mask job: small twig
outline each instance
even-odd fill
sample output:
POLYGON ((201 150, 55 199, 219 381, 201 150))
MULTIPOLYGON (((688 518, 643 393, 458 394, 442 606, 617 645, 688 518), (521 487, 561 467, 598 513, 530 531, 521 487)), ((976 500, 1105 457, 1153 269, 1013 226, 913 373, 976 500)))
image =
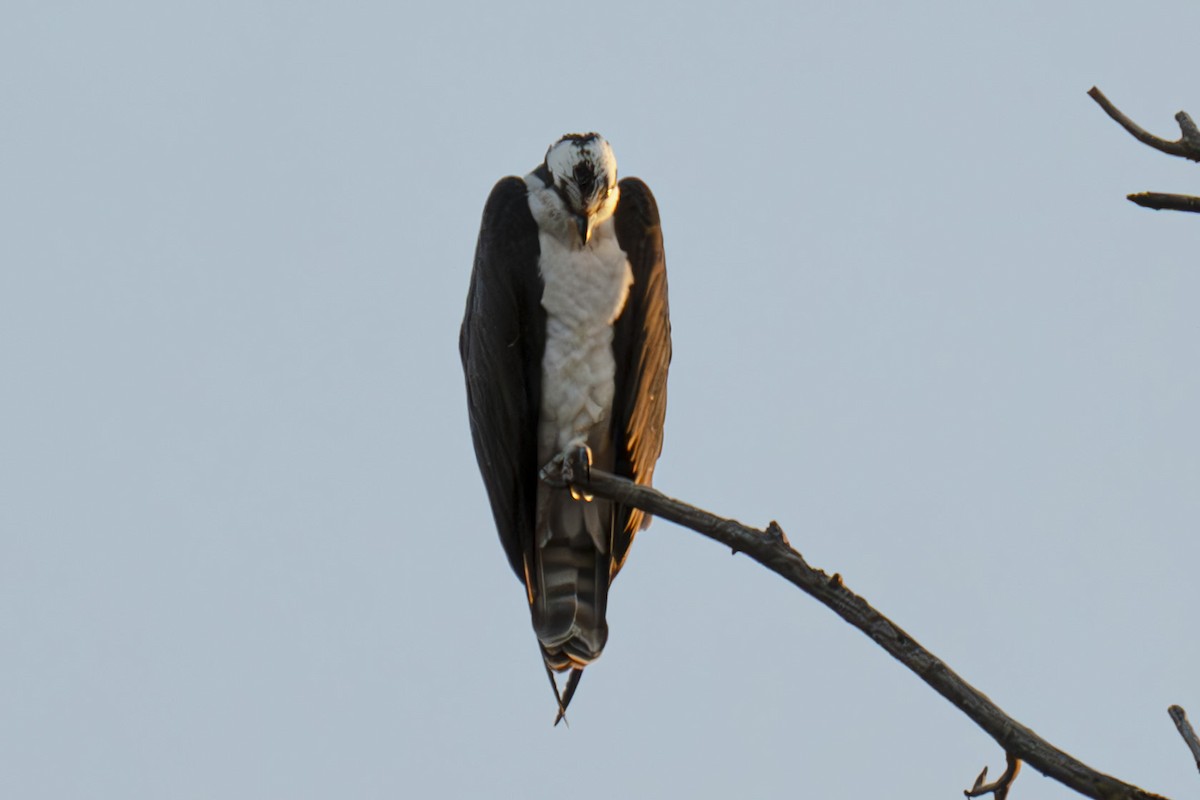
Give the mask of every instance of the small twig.
MULTIPOLYGON (((553 726, 557 726, 560 721, 565 722, 568 728, 570 727, 569 722, 566 717, 566 710, 570 703, 583 673, 582 669, 576 668, 571 670, 566 687, 560 698, 558 711, 554 721, 553 726)), ((557 683, 555 683, 555 689, 557 694, 557 683)))
POLYGON ((976 780, 972 789, 964 791, 964 796, 971 798, 978 797, 988 794, 994 794, 996 800, 1005 800, 1012 785, 1021 768, 1021 760, 1011 753, 1006 753, 1007 763, 1005 771, 997 780, 989 784, 984 784, 988 770, 986 765, 976 780))
POLYGON ((1129 200, 1140 206, 1156 210, 1171 210, 1200 213, 1200 197, 1188 195, 1145 192, 1126 196, 1129 200))
MULTIPOLYGON (((1181 131, 1180 140, 1170 141, 1154 136, 1138 125, 1122 112, 1095 86, 1087 92, 1106 113, 1139 141, 1164 153, 1200 162, 1200 130, 1185 111, 1178 112, 1175 117, 1181 131)), ((1127 199, 1140 206, 1157 210, 1173 210, 1200 213, 1200 197, 1186 195, 1146 192, 1128 195, 1127 199)))
POLYGON ((1185 710, 1176 704, 1169 707, 1168 712, 1175 724, 1180 734, 1189 748, 1199 770, 1200 768, 1200 740, 1187 718, 1185 710))
POLYGON ((1161 797, 1095 770, 1044 740, 1030 729, 1008 716, 1004 711, 857 594, 853 593, 838 575, 831 576, 808 565, 800 553, 791 547, 777 524, 768 531, 754 529, 674 499, 653 489, 593 468, 585 479, 583 471, 568 463, 560 470, 546 468, 541 479, 560 486, 565 473, 567 482, 581 491, 631 506, 699 532, 756 561, 821 602, 893 656, 982 728, 1008 753, 1024 761, 1055 780, 1084 795, 1099 800, 1135 799, 1150 800, 1161 797))
POLYGON ((1176 122, 1180 126, 1181 132, 1181 140, 1188 147, 1194 150, 1200 150, 1200 130, 1186 112, 1182 110, 1175 115, 1176 122))
POLYGON ((1107 114, 1137 139, 1148 146, 1168 154, 1200 162, 1200 132, 1186 112, 1181 111, 1175 116, 1181 130, 1181 138, 1176 141, 1165 140, 1151 134, 1134 122, 1122 112, 1096 87, 1092 87, 1087 93, 1107 114))

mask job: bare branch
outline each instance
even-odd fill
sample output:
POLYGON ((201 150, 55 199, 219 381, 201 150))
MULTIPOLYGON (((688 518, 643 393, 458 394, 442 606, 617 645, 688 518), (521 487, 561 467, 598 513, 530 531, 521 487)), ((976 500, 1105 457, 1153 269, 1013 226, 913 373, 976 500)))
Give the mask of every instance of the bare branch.
POLYGON ((543 475, 548 482, 568 483, 582 491, 632 506, 700 533, 746 555, 805 591, 873 640, 981 727, 1008 753, 1023 760, 1050 777, 1088 797, 1107 800, 1126 797, 1147 800, 1161 797, 1098 772, 1040 738, 1036 733, 1005 714, 995 703, 956 674, 951 668, 919 644, 910 635, 845 586, 839 574, 831 576, 808 565, 800 553, 791 547, 781 528, 772 522, 767 531, 754 529, 668 497, 658 491, 596 469, 586 470, 567 459, 559 474, 543 475))
POLYGON ((1095 86, 1087 92, 1101 107, 1106 113, 1139 141, 1162 152, 1194 161, 1200 161, 1200 132, 1186 112, 1181 111, 1175 116, 1181 130, 1181 138, 1176 141, 1164 140, 1149 133, 1134 122, 1122 112, 1095 86))
POLYGON ((1186 713, 1183 708, 1177 705, 1169 706, 1168 712, 1175 724, 1180 734, 1189 748, 1196 763, 1200 770, 1200 740, 1187 718, 1186 713))
POLYGON ((1156 210, 1173 210, 1200 213, 1200 197, 1188 195, 1145 192, 1126 196, 1129 200, 1140 206, 1156 210))
MULTIPOLYGON (((1174 116, 1182 132, 1178 141, 1168 141, 1155 136, 1143 129, 1122 112, 1095 86, 1087 92, 1106 113, 1139 141, 1164 153, 1200 162, 1200 130, 1184 110, 1174 116)), ((1200 213, 1200 197, 1185 195, 1145 192, 1126 196, 1129 200, 1140 206, 1157 210, 1173 210, 1200 213)))
POLYGON ((985 766, 976 780, 972 789, 964 791, 964 796, 971 798, 978 797, 988 794, 994 794, 996 800, 1006 800, 1007 795, 1021 767, 1021 760, 1011 753, 1006 754, 1007 764, 1004 773, 995 781, 989 784, 983 784, 989 769, 985 766))

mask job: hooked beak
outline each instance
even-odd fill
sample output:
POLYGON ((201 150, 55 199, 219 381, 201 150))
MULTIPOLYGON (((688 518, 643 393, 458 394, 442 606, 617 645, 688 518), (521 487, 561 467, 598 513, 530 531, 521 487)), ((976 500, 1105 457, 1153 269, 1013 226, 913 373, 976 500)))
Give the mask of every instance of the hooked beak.
POLYGON ((574 215, 575 224, 579 233, 580 239, 583 245, 587 245, 590 240, 591 230, 591 218, 584 213, 579 215, 574 215))

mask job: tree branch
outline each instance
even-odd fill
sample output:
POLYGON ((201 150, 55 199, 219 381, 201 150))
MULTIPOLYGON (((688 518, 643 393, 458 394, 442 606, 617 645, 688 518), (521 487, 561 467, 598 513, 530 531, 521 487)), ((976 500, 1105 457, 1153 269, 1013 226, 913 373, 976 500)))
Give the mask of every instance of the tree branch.
POLYGON ((1006 800, 1009 791, 1021 767, 1021 760, 1011 753, 1006 753, 1006 770, 997 780, 989 784, 984 784, 989 769, 985 766, 976 780, 972 789, 964 791, 964 795, 969 798, 979 797, 988 794, 993 794, 997 800, 1006 800))
POLYGON ((1156 210, 1173 210, 1200 213, 1200 197, 1187 195, 1146 192, 1126 196, 1129 200, 1140 206, 1156 210))
POLYGON ((1173 141, 1164 140, 1149 133, 1134 122, 1122 112, 1096 87, 1092 87, 1087 93, 1107 114, 1138 140, 1147 145, 1162 152, 1194 161, 1200 162, 1200 131, 1187 113, 1183 111, 1178 112, 1175 118, 1181 129, 1181 136, 1179 140, 1173 141))
POLYGON ((1196 763, 1198 769, 1200 769, 1200 740, 1187 718, 1186 713, 1183 708, 1177 705, 1171 705, 1168 711, 1180 734, 1189 748, 1196 763))
MULTIPOLYGON (((1134 122, 1122 112, 1095 86, 1087 92, 1106 113, 1139 141, 1164 153, 1200 162, 1200 130, 1185 111, 1178 112, 1175 117, 1181 132, 1180 139, 1175 141, 1164 140, 1149 133, 1134 122)), ((1174 210, 1200 213, 1200 197, 1185 195, 1145 192, 1126 196, 1129 200, 1140 206, 1157 210, 1174 210)))
POLYGON ((1022 759, 1046 775, 1088 797, 1109 800, 1128 798, 1140 800, 1162 799, 1158 796, 1099 772, 1058 749, 1009 716, 902 629, 845 586, 839 574, 829 575, 808 565, 800 553, 791 547, 779 524, 771 522, 766 531, 754 529, 668 497, 658 491, 580 464, 576 458, 568 458, 559 470, 547 470, 542 479, 558 485, 569 484, 585 492, 632 506, 700 533, 746 555, 805 591, 873 640, 981 727, 1012 757, 1022 759))

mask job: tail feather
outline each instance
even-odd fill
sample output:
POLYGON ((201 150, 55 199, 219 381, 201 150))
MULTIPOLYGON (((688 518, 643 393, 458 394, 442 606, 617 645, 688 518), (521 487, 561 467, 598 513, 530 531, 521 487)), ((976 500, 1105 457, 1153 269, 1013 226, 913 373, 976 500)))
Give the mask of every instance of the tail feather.
POLYGON ((547 666, 556 671, 583 667, 600 656, 607 639, 606 610, 610 563, 608 540, 612 516, 611 504, 607 501, 574 499, 567 490, 549 490, 539 510, 539 534, 533 592, 533 623, 547 666))

